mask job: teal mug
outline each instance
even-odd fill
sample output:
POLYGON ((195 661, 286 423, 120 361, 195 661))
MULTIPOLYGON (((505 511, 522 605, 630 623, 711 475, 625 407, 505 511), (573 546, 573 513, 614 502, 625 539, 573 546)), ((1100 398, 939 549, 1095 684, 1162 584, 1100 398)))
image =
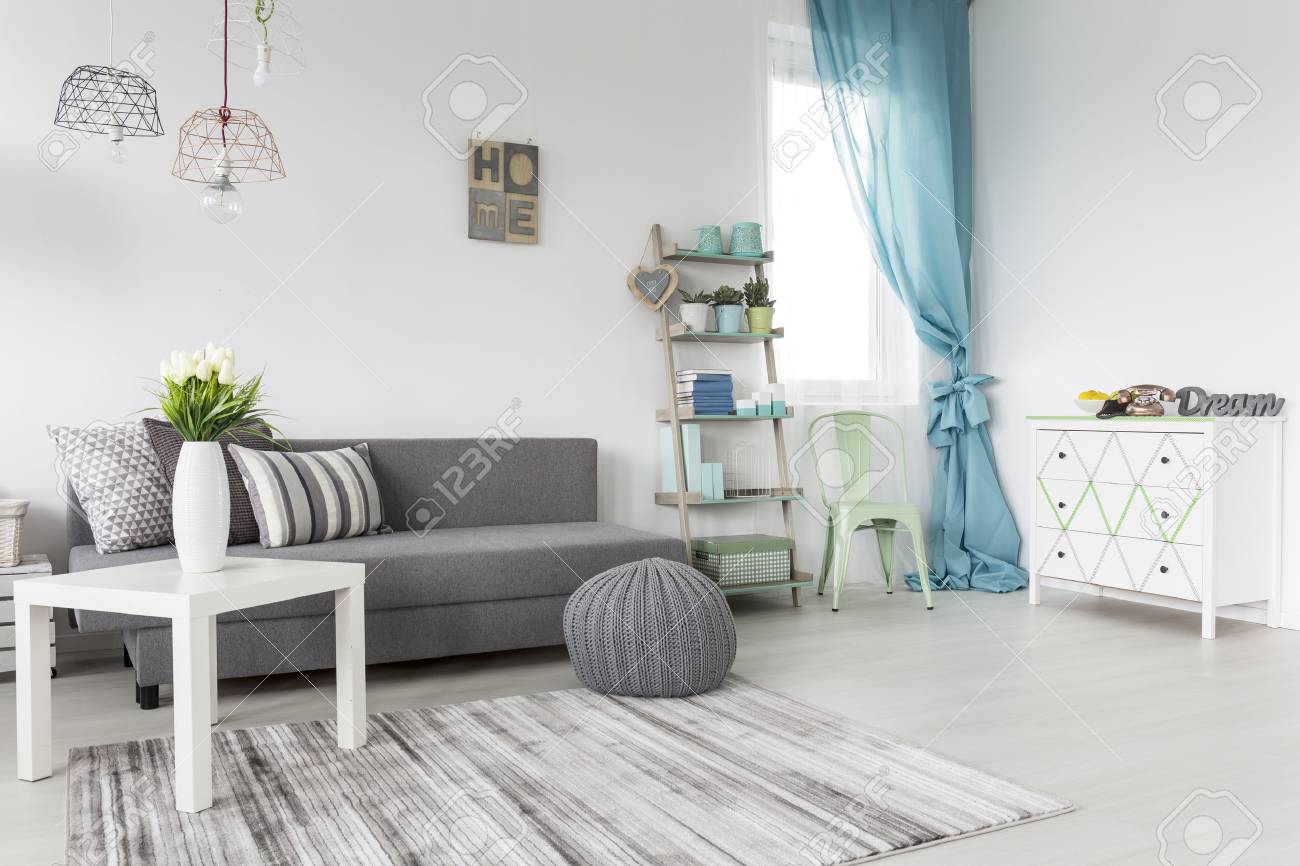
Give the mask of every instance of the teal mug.
POLYGON ((733 225, 731 232, 730 255, 761 257, 764 253, 761 235, 761 224, 754 222, 738 222, 733 225))
POLYGON ((694 251, 701 254, 718 255, 723 253, 722 233, 720 225, 706 225, 697 228, 699 239, 694 251))

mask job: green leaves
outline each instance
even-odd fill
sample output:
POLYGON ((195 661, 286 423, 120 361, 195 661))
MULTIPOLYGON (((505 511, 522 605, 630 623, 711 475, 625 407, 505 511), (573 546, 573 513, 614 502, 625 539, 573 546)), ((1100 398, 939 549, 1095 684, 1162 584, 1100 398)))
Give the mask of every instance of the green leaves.
POLYGON ((245 432, 270 440, 281 432, 268 420, 280 416, 271 410, 262 408, 262 374, 258 375, 242 383, 224 384, 214 375, 204 381, 192 375, 179 383, 165 378, 154 394, 158 400, 160 409, 182 438, 187 441, 216 441, 223 437, 232 437, 237 432, 245 432))
POLYGON ((733 287, 723 284, 713 294, 710 303, 715 306, 728 305, 740 305, 743 299, 741 292, 733 287))
POLYGON ((751 307, 772 307, 776 302, 769 297, 769 285, 766 278, 749 279, 743 286, 743 290, 746 306, 751 307))

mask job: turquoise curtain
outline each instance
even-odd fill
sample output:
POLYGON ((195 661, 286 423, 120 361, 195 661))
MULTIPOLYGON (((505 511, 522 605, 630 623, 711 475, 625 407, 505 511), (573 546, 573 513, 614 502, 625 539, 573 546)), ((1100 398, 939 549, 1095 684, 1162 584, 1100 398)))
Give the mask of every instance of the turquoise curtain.
MULTIPOLYGON (((932 399, 928 435, 939 456, 932 503, 933 537, 930 554, 936 587, 1004 592, 1027 586, 1027 573, 1017 565, 1020 538, 999 484, 992 445, 986 427, 990 410, 980 387, 992 377, 970 371, 971 152, 969 37, 967 0, 808 0, 813 50, 833 140, 853 201, 882 271, 908 311, 921 342, 948 360, 950 378, 928 384, 932 399)), ((920 586, 913 574, 907 578, 914 589, 920 586)))

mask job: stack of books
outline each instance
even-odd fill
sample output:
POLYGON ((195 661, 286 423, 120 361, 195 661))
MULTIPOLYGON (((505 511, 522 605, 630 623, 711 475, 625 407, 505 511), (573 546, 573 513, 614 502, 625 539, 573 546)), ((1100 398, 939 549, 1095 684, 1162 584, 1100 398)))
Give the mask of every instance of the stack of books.
POLYGON ((725 370, 692 370, 676 371, 676 397, 679 407, 691 407, 696 415, 724 415, 731 414, 735 408, 732 392, 732 372, 725 370))

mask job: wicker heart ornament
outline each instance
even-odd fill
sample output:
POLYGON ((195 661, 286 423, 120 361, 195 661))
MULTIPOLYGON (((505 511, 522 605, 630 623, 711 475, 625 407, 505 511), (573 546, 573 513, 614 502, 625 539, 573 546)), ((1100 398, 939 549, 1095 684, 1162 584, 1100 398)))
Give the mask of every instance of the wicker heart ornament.
POLYGON ((653 269, 638 267, 629 274, 627 280, 629 291, 651 310, 658 310, 664 305, 675 290, 678 283, 678 276, 675 269, 661 265, 653 269))

